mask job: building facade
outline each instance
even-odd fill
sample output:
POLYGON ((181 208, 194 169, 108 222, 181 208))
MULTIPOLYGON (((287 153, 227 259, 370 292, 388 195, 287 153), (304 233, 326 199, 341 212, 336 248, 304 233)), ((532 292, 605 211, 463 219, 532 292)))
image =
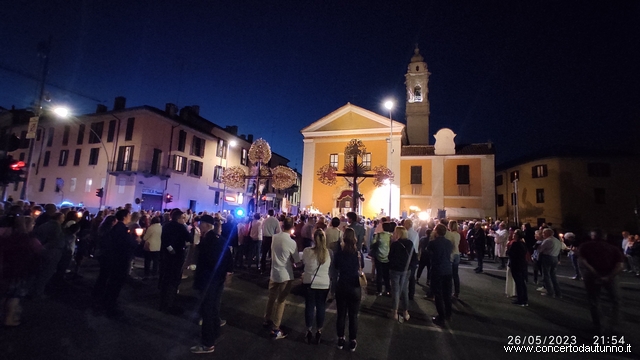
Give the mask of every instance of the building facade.
POLYGON ((528 222, 535 226, 545 223, 564 231, 582 232, 597 228, 613 232, 625 230, 637 230, 637 217, 635 213, 640 192, 640 186, 636 180, 640 175, 638 158, 630 155, 550 155, 519 161, 500 167, 496 174, 496 200, 498 217, 513 222, 528 222))
MULTIPOLYGON (((237 135, 237 126, 220 127, 200 116, 198 105, 180 108, 168 103, 164 111, 150 106, 126 108, 124 98, 118 97, 111 112, 100 104, 96 113, 69 119, 58 119, 52 116, 42 117, 34 144, 31 169, 26 192, 28 200, 38 203, 66 204, 96 209, 102 206, 117 207, 129 202, 142 209, 187 208, 197 211, 218 211, 242 208, 246 211, 253 194, 249 180, 243 189, 229 189, 220 181, 225 167, 242 166, 247 174, 252 170, 248 160, 248 152, 254 136, 237 135), (97 189, 104 189, 104 198, 96 197, 97 189)), ((25 144, 26 125, 16 124, 12 126, 3 123, 3 131, 12 130, 25 144)), ((20 183, 9 187, 7 195, 17 199, 24 184, 20 183)), ((27 159, 28 145, 10 153, 14 158, 27 159)), ((274 153, 279 163, 286 165, 287 159, 274 153)))
POLYGON ((304 140, 301 206, 305 209, 311 209, 335 215, 349 211, 353 201, 362 201, 353 197, 351 184, 340 176, 335 186, 325 186, 317 179, 317 171, 324 165, 329 164, 339 172, 346 166, 344 150, 351 139, 360 139, 367 149, 362 160, 365 170, 370 170, 379 165, 384 165, 394 173, 394 181, 382 187, 375 187, 371 179, 364 179, 358 191, 365 198, 360 207, 362 215, 370 218, 389 213, 394 217, 402 217, 417 213, 424 213, 427 217, 480 218, 495 216, 495 150, 491 144, 478 144, 464 145, 454 143, 455 133, 449 129, 441 129, 435 136, 435 145, 429 145, 429 128, 430 106, 427 95, 429 74, 424 59, 417 48, 408 66, 406 77, 407 100, 405 117, 406 125, 349 103, 301 130, 304 140))

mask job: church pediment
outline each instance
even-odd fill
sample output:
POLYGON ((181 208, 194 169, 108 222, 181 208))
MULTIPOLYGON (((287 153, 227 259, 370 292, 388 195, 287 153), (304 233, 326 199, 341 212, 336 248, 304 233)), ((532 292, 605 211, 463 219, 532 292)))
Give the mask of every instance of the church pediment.
MULTIPOLYGON (((308 126, 301 131, 304 137, 315 136, 325 136, 340 135, 346 133, 353 134, 355 130, 361 133, 388 133, 390 125, 389 118, 349 103, 308 126)), ((405 125, 393 120, 394 133, 400 133, 405 125)))

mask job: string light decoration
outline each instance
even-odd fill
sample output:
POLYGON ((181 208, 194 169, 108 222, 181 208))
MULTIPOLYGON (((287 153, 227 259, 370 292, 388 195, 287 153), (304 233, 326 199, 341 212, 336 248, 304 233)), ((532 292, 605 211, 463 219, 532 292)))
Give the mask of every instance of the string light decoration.
POLYGON ((248 155, 249 160, 253 163, 257 163, 259 162, 264 163, 268 163, 272 156, 272 154, 269 143, 260 137, 252 144, 249 150, 248 155))
POLYGON ((271 170, 272 186, 277 189, 281 190, 286 189, 290 187, 295 184, 297 178, 297 174, 291 169, 287 167, 283 166, 278 166, 271 170))
POLYGON ((384 166, 379 165, 379 166, 374 167, 373 171, 374 173, 373 180, 374 186, 379 187, 381 187, 385 185, 385 181, 388 180, 389 182, 393 182, 394 178, 394 174, 391 170, 384 166))
POLYGON ((350 141, 345 148, 345 158, 350 159, 347 161, 351 161, 355 155, 359 157, 363 157, 366 152, 366 148, 364 144, 361 140, 357 139, 352 139, 350 141))
POLYGON ((244 169, 239 166, 234 166, 224 170, 221 179, 226 186, 230 188, 244 188, 246 175, 244 169))
POLYGON ((328 186, 332 186, 336 184, 337 182, 337 174, 335 168, 329 164, 327 164, 323 166, 317 171, 318 180, 323 184, 328 186))

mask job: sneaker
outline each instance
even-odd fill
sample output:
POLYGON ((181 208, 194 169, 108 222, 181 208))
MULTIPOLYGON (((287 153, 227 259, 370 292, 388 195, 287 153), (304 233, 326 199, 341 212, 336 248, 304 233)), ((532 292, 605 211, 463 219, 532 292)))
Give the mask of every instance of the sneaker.
POLYGON ((581 280, 581 277, 577 276, 575 276, 571 278, 573 279, 571 280, 581 280))
POLYGON ((220 327, 222 327, 226 325, 227 323, 227 321, 222 319, 220 321, 220 327))
POLYGON ((281 330, 274 330, 276 331, 272 331, 271 336, 272 339, 277 340, 286 338, 288 336, 281 330))
POLYGON ((191 353, 198 354, 213 353, 214 351, 214 346, 208 347, 202 345, 198 345, 190 348, 191 353))
POLYGON ((355 340, 351 340, 350 343, 349 349, 351 352, 355 352, 355 351, 357 347, 357 341, 355 340))
POLYGON ((546 292, 546 289, 543 287, 539 287, 535 289, 537 290, 535 291, 542 292, 546 292))
POLYGON ((337 348, 341 350, 342 349, 343 349, 345 344, 345 340, 344 338, 340 338, 338 339, 337 348))

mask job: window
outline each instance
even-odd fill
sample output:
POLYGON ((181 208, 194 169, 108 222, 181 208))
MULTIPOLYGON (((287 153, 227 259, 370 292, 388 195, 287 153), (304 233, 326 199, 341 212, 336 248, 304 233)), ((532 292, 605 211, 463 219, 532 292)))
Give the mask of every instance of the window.
POLYGON ((187 134, 184 130, 180 130, 179 134, 178 145, 178 151, 184 152, 185 151, 186 143, 186 138, 187 134))
POLYGON ((78 166, 80 162, 81 154, 81 149, 76 149, 75 152, 73 165, 76 166, 78 166))
POLYGON ((193 138, 191 148, 191 155, 199 156, 200 157, 204 157, 204 155, 205 139, 200 138, 194 135, 193 138))
POLYGON ((132 167, 133 159, 133 154, 134 146, 120 146, 118 154, 118 158, 116 166, 116 171, 130 171, 132 167))
POLYGON ((222 158, 226 158, 227 146, 226 140, 220 139, 218 141, 218 144, 216 156, 222 158))
POLYGON ((89 165, 97 165, 98 163, 99 154, 100 148, 93 148, 89 150, 91 151, 90 152, 89 165))
POLYGON ((503 194, 497 194, 496 199, 497 206, 500 207, 504 206, 504 198, 503 194))
POLYGON ((60 153, 59 162, 59 166, 66 166, 68 158, 69 152, 69 150, 61 150, 60 153))
POLYGON ((503 185, 503 175, 499 175, 495 177, 495 186, 499 186, 503 185))
POLYGON ((50 157, 51 153, 50 151, 46 151, 44 155, 43 166, 44 167, 50 166, 49 165, 50 157))
POLYGON ((588 163, 588 175, 591 177, 610 177, 611 173, 610 164, 606 163, 588 163))
POLYGON ((24 161, 25 159, 25 153, 23 152, 22 151, 19 155, 19 161, 24 161))
POLYGON ((198 176, 202 176, 203 170, 203 162, 202 162, 195 160, 191 160, 190 163, 189 175, 198 176))
POLYGON ((62 144, 63 146, 67 146, 69 141, 70 128, 69 124, 64 126, 62 144))
POLYGON ((214 182, 218 182, 221 180, 223 172, 223 168, 220 166, 215 166, 214 169, 213 180, 214 182))
POLYGON ((338 167, 338 154, 330 154, 330 166, 337 170, 338 167))
POLYGON ((162 150, 158 149, 154 149, 154 151, 151 166, 151 174, 157 175, 159 172, 161 164, 161 160, 162 150))
POLYGON ((85 192, 87 193, 91 192, 92 184, 92 178, 88 178, 86 179, 85 188, 85 192))
POLYGON ((363 159, 362 163, 364 170, 371 170, 371 153, 366 153, 364 154, 363 155, 363 159))
POLYGON ((595 203, 598 204, 606 204, 605 197, 605 189, 603 188, 595 188, 594 191, 594 195, 595 203))
POLYGON ((422 166, 411 166, 411 184, 422 184, 422 166))
POLYGON ((135 118, 132 117, 127 119, 127 124, 125 137, 125 141, 128 141, 132 140, 133 133, 134 129, 135 118))
POLYGON ((544 189, 536 189, 536 203, 544 203, 545 201, 545 196, 544 189))
POLYGON ((54 134, 54 128, 49 128, 49 130, 47 136, 47 147, 51 147, 52 145, 54 134))
POLYGON ((511 193, 511 205, 516 205, 517 201, 517 198, 515 193, 511 193))
POLYGON ((248 150, 244 148, 242 148, 240 163, 241 161, 241 165, 245 165, 246 166, 248 162, 248 150))
POLYGON ((76 188, 77 178, 71 178, 70 181, 69 191, 72 192, 74 192, 76 188))
POLYGON ((537 165, 532 167, 532 178, 538 178, 547 177, 548 175, 547 165, 537 165))
POLYGON ((41 141, 42 135, 42 131, 39 127, 36 133, 36 141, 41 141))
POLYGON ((102 139, 104 124, 103 120, 102 122, 98 122, 94 123, 91 124, 91 130, 89 136, 89 143, 92 144, 100 143, 102 139))
POLYGON ((182 156, 176 155, 174 155, 173 158, 172 165, 172 169, 179 172, 186 172, 186 170, 187 158, 182 156))
POLYGON ((220 199, 220 193, 219 191, 215 191, 214 198, 214 205, 219 205, 220 199))
POLYGON ((116 128, 116 120, 111 120, 109 123, 107 138, 107 142, 113 142, 114 140, 116 128))
POLYGON ((519 180, 519 171, 512 171, 510 174, 510 182, 515 182, 513 181, 519 180))
POLYGON ((77 139, 77 145, 82 145, 84 140, 84 135, 86 126, 85 124, 81 124, 80 126, 79 124, 79 129, 77 139))
POLYGON ((45 187, 46 182, 46 178, 41 178, 40 182, 39 191, 39 192, 43 192, 45 187))
POLYGON ((457 184, 460 185, 469 185, 470 183, 470 175, 469 173, 470 169, 469 165, 458 165, 457 168, 457 184))

